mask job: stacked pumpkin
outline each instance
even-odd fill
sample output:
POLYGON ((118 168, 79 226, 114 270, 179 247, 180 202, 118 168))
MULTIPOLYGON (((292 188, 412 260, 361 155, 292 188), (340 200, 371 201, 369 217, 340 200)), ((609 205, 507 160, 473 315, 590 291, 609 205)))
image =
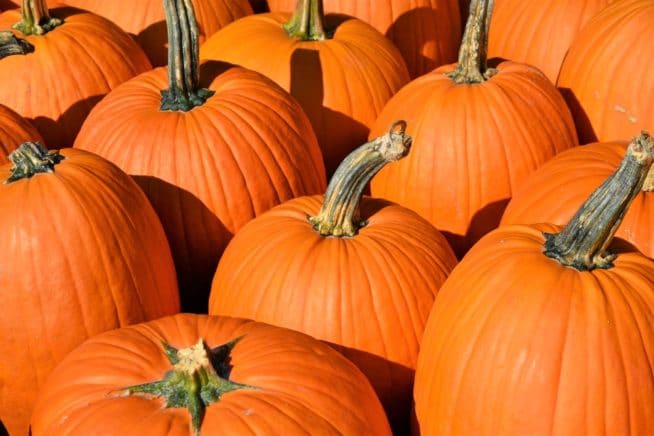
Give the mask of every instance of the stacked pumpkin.
POLYGON ((649 203, 653 184, 654 140, 640 131, 651 127, 649 58, 613 52, 617 41, 646 53, 653 7, 648 0, 572 0, 551 5, 530 0, 355 0, 147 0, 126 9, 125 3, 73 0, 50 11, 44 0, 23 0, 21 10, 2 13, 0 19, 0 119, 0 189, 0 295, 10 309, 0 317, 3 357, 0 367, 0 422, 11 435, 90 434, 210 434, 225 433, 414 434, 654 433, 654 385, 651 344, 654 340, 654 288, 649 203), (457 64, 453 63, 465 21, 457 64))

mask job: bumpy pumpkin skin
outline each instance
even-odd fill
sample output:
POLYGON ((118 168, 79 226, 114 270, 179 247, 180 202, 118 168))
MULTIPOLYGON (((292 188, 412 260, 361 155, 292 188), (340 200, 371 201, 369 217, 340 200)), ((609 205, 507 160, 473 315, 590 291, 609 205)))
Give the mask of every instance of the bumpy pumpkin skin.
POLYGON ((146 73, 116 89, 95 108, 86 121, 75 143, 75 147, 90 150, 104 156, 132 175, 151 201, 163 224, 175 259, 185 311, 205 312, 211 281, 220 256, 234 233, 255 216, 282 202, 301 195, 318 193, 326 189, 325 172, 319 148, 308 121, 297 102, 271 81, 252 71, 211 63, 203 65, 203 85, 217 92, 201 106, 187 112, 159 110, 161 90, 167 88, 167 72, 162 68, 146 73))
MULTIPOLYGON (((161 0, 65 0, 66 4, 98 14, 110 20, 135 37, 136 40, 146 53, 154 66, 162 66, 167 64, 167 35, 164 10, 161 0)), ((252 8, 247 0, 194 0, 193 3, 200 32, 199 37, 201 42, 224 26, 239 18, 252 14, 252 8)))
MULTIPOLYGON (((138 45, 118 27, 104 18, 71 8, 59 7, 50 9, 50 16, 64 20, 63 24, 41 36, 25 36, 17 30, 12 31, 19 38, 24 39, 34 46, 34 52, 24 55, 11 55, 0 60, 0 83, 10 85, 0 87, 0 102, 14 110, 34 124, 51 149, 70 147, 85 118, 96 103, 106 94, 121 83, 151 68, 150 62, 138 45)), ((20 11, 11 10, 0 14, 0 29, 8 29, 20 20, 20 11)))
POLYGON ((545 2, 534 0, 496 0, 495 3, 489 40, 488 58, 498 57, 516 62, 526 63, 538 67, 552 83, 556 83, 565 56, 576 35, 590 19, 612 1, 610 0, 562 0, 545 2))
MULTIPOLYGON (((95 155, 79 150, 65 149, 60 153, 67 158, 56 165, 53 174, 42 174, 0 186, 0 289, 4 309, 0 318, 0 355, 0 418, 11 435, 27 435, 30 415, 39 389, 52 369, 73 349, 89 337, 107 330, 179 312, 179 298, 173 262, 160 222, 144 194, 132 180, 115 166, 95 155)), ((8 178, 11 164, 0 167, 0 181, 8 178)))
MULTIPOLYGON (((601 182, 614 172, 622 160, 627 146, 627 142, 595 143, 565 151, 555 157, 529 177, 512 198, 508 205, 502 218, 501 224, 529 224, 545 222, 563 225, 571 219, 579 206, 601 182)), ((654 258, 654 236, 651 225, 654 214, 654 192, 641 192, 634 200, 615 235, 630 242, 644 254, 654 258)))
POLYGON ((215 347, 242 336, 230 354, 231 380, 256 387, 251 390, 238 390, 224 394, 220 400, 207 408, 199 435, 236 434, 358 434, 391 435, 381 406, 368 382, 355 366, 327 346, 306 335, 256 322, 226 317, 182 314, 96 336, 77 349, 57 368, 41 393, 32 421, 33 435, 75 435, 96 433, 100 422, 104 434, 159 434, 186 436, 192 433, 188 410, 180 408, 165 408, 162 399, 147 399, 143 397, 110 395, 126 387, 159 380, 171 366, 162 351, 162 339, 177 348, 187 347, 204 338, 208 346, 215 347))
MULTIPOLYGON (((358 18, 370 24, 387 37, 397 46, 405 61, 411 77, 414 78, 426 73, 441 65, 448 64, 456 60, 461 34, 461 26, 459 20, 459 5, 458 0, 323 0, 325 12, 345 14, 358 18)), ((267 0, 272 12, 291 12, 294 8, 297 0, 267 0)))
POLYGON ((9 153, 25 142, 29 141, 45 143, 35 127, 22 117, 12 110, 0 104, 0 165, 10 162, 7 157, 9 153))
POLYGON ((378 199, 364 198, 361 205, 361 217, 369 222, 352 238, 323 237, 314 230, 306 215, 316 216, 323 200, 322 195, 295 199, 277 207, 250 222, 232 240, 221 259, 213 282, 208 313, 243 317, 301 331, 336 346, 367 375, 383 404, 393 427, 407 426, 414 370, 423 328, 436 293, 456 262, 453 252, 441 234, 410 210, 378 199))
POLYGON ((575 39, 565 59, 557 85, 562 91, 573 113, 581 144, 599 141, 629 140, 643 130, 650 130, 654 124, 654 109, 651 103, 654 99, 654 81, 650 80, 654 62, 651 42, 654 36, 654 3, 647 0, 621 0, 611 4, 589 22, 575 39))
POLYGON ((305 41, 290 37, 281 26, 291 18, 289 13, 270 13, 247 17, 225 27, 211 37, 201 46, 200 55, 202 59, 215 59, 243 66, 266 75, 292 94, 300 103, 310 120, 323 153, 329 177, 348 153, 367 141, 369 129, 389 98, 410 80, 405 64, 398 50, 374 28, 358 19, 347 19, 333 15, 326 15, 326 29, 336 28, 333 38, 321 41, 305 41))
POLYGON ((654 430, 654 380, 651 363, 654 359, 654 264, 636 251, 626 248, 618 256, 612 269, 579 272, 543 255, 543 231, 552 233, 560 228, 552 225, 534 226, 503 226, 480 240, 453 271, 439 293, 425 329, 417 368, 414 394, 421 435, 574 434, 652 434, 654 430))
POLYGON ((412 150, 406 158, 396 164, 385 167, 372 179, 371 195, 394 201, 416 211, 443 232, 459 257, 482 236, 499 224, 505 206, 515 189, 523 183, 531 173, 556 154, 578 144, 571 115, 558 91, 539 70, 528 65, 510 62, 503 62, 497 66, 498 72, 482 84, 458 85, 444 74, 454 69, 454 65, 442 67, 410 83, 389 101, 371 130, 371 137, 378 135, 395 119, 400 116, 407 120, 407 133, 415 139, 412 150))

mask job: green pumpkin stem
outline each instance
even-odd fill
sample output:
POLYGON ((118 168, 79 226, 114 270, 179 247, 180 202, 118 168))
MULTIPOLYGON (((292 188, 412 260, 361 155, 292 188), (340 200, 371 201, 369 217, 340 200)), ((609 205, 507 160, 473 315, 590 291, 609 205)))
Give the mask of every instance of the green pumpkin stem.
POLYGON ((8 31, 2 31, 0 34, 0 59, 9 56, 13 55, 26 54, 31 52, 35 49, 30 43, 25 40, 16 37, 12 32, 8 31))
POLYGON ((631 203, 641 190, 654 160, 654 139, 644 132, 630 143, 623 161, 613 175, 606 179, 590 196, 563 230, 556 234, 545 234, 544 254, 557 260, 563 265, 573 267, 581 271, 591 270, 597 268, 607 269, 612 267, 616 255, 608 252, 607 249, 631 203))
POLYGON ((498 71, 487 67, 488 35, 490 24, 494 0, 471 0, 469 17, 466 24, 463 38, 459 53, 458 64, 454 71, 446 74, 457 84, 472 84, 481 83, 493 76, 498 71))
POLYGON ((388 133, 373 140, 359 147, 349 154, 339 166, 332 177, 328 186, 321 209, 317 215, 308 218, 314 229, 324 236, 347 237, 354 236, 365 223, 359 217, 359 205, 364 189, 375 174, 385 165, 390 162, 396 161, 407 155, 411 144, 411 137, 405 133, 406 121, 397 121, 390 128, 388 133))
POLYGON ((9 154, 8 158, 13 165, 10 171, 13 174, 3 183, 8 184, 23 179, 29 178, 39 173, 50 173, 54 172, 54 166, 66 158, 57 151, 49 151, 41 144, 37 142, 26 142, 21 145, 15 150, 9 154))
POLYGON ((294 11, 291 18, 283 27, 289 36, 297 38, 306 41, 319 41, 327 39, 328 36, 325 30, 324 19, 323 4, 322 0, 298 0, 294 11))
POLYGON ((63 23, 61 19, 50 17, 46 2, 45 0, 22 0, 21 19, 22 20, 12 26, 25 35, 43 35, 63 23))
POLYGON ((148 397, 161 397, 165 400, 166 406, 171 408, 176 407, 188 409, 191 419, 192 428, 195 435, 199 434, 206 408, 219 400, 225 394, 237 390, 257 388, 228 380, 229 372, 228 368, 229 354, 241 337, 228 343, 210 350, 202 339, 189 348, 177 349, 163 342, 164 352, 172 366, 172 370, 168 371, 162 380, 133 386, 123 389, 123 393, 127 395, 142 395, 148 397))
POLYGON ((164 0, 164 5, 169 43, 168 52, 168 74, 169 88, 161 92, 161 110, 182 111, 188 111, 203 104, 215 92, 200 86, 199 53, 199 32, 192 1, 188 0, 164 0))

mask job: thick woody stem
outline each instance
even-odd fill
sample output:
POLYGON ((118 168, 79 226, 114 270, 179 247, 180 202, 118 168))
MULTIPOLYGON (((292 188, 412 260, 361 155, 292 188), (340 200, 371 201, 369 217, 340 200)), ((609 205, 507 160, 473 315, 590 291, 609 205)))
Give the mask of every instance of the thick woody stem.
POLYGON ((318 41, 327 39, 324 23, 323 3, 322 0, 299 0, 291 18, 283 27, 289 36, 298 38, 307 41, 318 41))
POLYGON ((201 87, 200 86, 199 53, 199 32, 192 2, 191 0, 164 0, 164 5, 169 43, 168 52, 168 71, 169 89, 161 91, 161 110, 188 111, 203 104, 215 92, 201 87))
POLYGON ((457 66, 454 71, 447 74, 456 84, 469 84, 482 83, 493 75, 498 71, 487 68, 488 35, 494 0, 472 0, 470 4, 470 12, 459 53, 459 57, 457 66))
POLYGON ((50 173, 54 172, 54 167, 66 158, 57 151, 49 151, 41 144, 37 142, 26 142, 21 145, 15 150, 9 154, 8 158, 13 165, 10 171, 13 174, 3 183, 8 184, 22 179, 29 178, 40 173, 50 173))
POLYGON ((31 52, 35 49, 30 43, 25 40, 18 38, 10 31, 2 31, 0 34, 0 59, 8 56, 22 54, 26 54, 31 52))
POLYGON ((323 204, 318 214, 308 218, 314 229, 324 236, 349 237, 355 235, 360 227, 366 224, 359 217, 359 204, 364 190, 371 179, 383 166, 390 162, 396 161, 407 155, 411 144, 411 137, 405 133, 406 121, 397 121, 390 128, 388 133, 361 146, 348 155, 337 169, 331 179, 325 195, 323 204))
POLYGON ((632 141, 621 164, 613 175, 608 178, 590 196, 563 230, 556 234, 545 234, 544 254, 557 260, 563 265, 573 267, 581 271, 591 270, 595 268, 611 268, 616 255, 606 251, 631 203, 641 190, 654 160, 654 139, 644 132, 632 141))
POLYGON ((42 35, 62 24, 62 20, 50 17, 48 10, 47 5, 45 0, 22 0, 21 19, 22 20, 12 26, 25 35, 42 35))

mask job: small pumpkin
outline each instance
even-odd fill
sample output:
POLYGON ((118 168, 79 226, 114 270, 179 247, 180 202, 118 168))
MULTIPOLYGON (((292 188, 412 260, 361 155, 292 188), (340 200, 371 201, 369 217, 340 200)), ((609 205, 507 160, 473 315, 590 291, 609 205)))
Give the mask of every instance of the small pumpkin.
POLYGON ((5 106, 0 105, 0 165, 5 164, 9 162, 8 157, 9 153, 25 142, 29 141, 43 143, 42 138, 34 126, 18 114, 5 106))
POLYGON ((612 243, 613 236, 630 204, 638 194, 654 159, 654 139, 644 134, 631 143, 619 168, 594 191, 564 228, 550 224, 503 226, 487 235, 475 245, 453 271, 438 294, 425 329, 417 367, 414 393, 420 434, 424 436, 458 434, 492 435, 501 434, 654 434, 654 261, 626 244, 612 243))
POLYGON ((426 221, 410 210, 380 199, 361 197, 370 177, 385 164, 403 157, 408 151, 411 139, 403 133, 405 125, 399 122, 386 134, 362 146, 350 154, 335 173, 324 196, 301 197, 287 202, 254 219, 238 232, 228 246, 218 266, 210 295, 209 313, 248 318, 304 332, 335 346, 366 374, 380 398, 395 432, 405 433, 409 427, 413 374, 423 327, 437 291, 457 261, 454 254, 442 235, 426 221))
POLYGON ((32 418, 32 435, 94 434, 101 427, 102 433, 118 435, 139 434, 173 436, 231 434, 261 434, 390 435, 387 419, 369 383, 356 367, 332 349, 307 335, 243 319, 180 314, 105 333, 87 341, 68 356, 54 371, 41 393, 32 418))
POLYGON ((145 196, 132 179, 112 164, 94 154, 69 148, 50 153, 39 144, 27 142, 9 155, 12 163, 0 167, 0 297, 3 307, 0 317, 0 400, 0 418, 11 435, 27 435, 30 416, 38 392, 51 370, 73 349, 93 335, 123 326, 179 312, 179 296, 172 257, 160 222, 145 196))

